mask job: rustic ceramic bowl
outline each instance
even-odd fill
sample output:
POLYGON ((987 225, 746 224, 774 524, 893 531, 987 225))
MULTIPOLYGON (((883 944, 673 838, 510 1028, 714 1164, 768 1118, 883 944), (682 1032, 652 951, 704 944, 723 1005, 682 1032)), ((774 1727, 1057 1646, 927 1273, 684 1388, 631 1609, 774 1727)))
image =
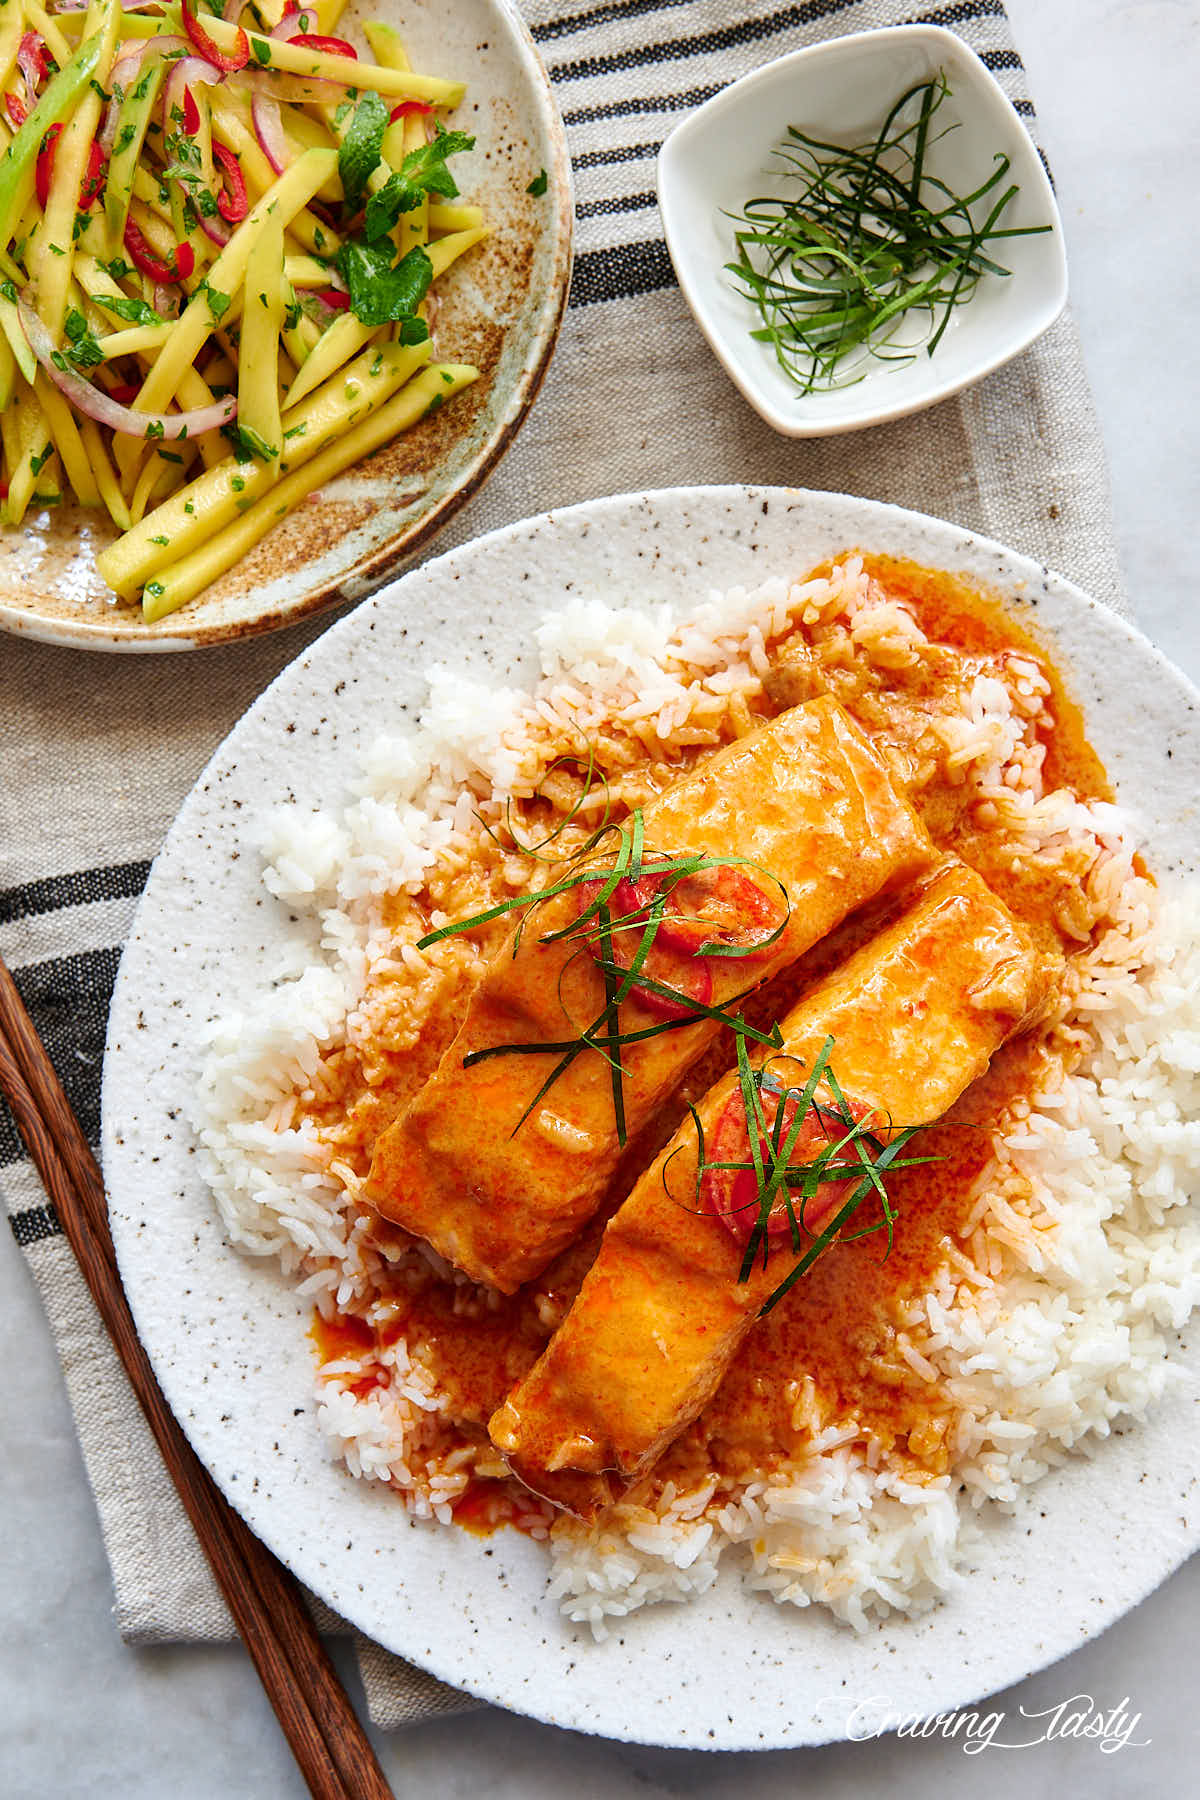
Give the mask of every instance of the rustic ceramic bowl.
POLYGON ((434 353, 480 367, 481 379, 449 405, 320 491, 202 596, 154 626, 143 622, 139 608, 113 596, 95 572, 95 554, 116 534, 103 514, 74 507, 30 510, 21 529, 0 529, 0 628, 60 644, 110 651, 152 651, 210 645, 274 629, 372 590, 428 540, 480 486, 514 438, 537 392, 554 347, 570 281, 573 197, 565 135, 546 72, 517 10, 502 0, 352 0, 338 31, 356 39, 361 21, 381 18, 401 28, 415 68, 466 80, 467 94, 452 123, 476 135, 476 152, 464 162, 464 199, 483 205, 494 234, 439 281, 434 353), (543 196, 525 192, 543 167, 549 179, 543 196))

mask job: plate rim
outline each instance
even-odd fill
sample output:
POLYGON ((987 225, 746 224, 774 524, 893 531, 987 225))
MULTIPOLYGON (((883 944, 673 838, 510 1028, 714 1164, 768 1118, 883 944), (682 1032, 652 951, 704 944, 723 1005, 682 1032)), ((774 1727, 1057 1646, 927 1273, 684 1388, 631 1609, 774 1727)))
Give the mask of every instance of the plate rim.
MULTIPOLYGON (((780 500, 794 504, 854 509, 858 515, 946 535, 946 555, 972 553, 1001 559, 1007 582, 1027 582, 1055 588, 1086 613, 1099 617, 1105 627, 1149 655, 1159 671, 1166 670, 1200 722, 1200 691, 1135 626, 1038 561, 968 528, 886 503, 810 490, 753 484, 726 484, 717 486, 683 486, 600 497, 510 523, 451 550, 404 575, 337 622, 325 636, 290 663, 261 694, 217 748, 184 803, 159 856, 164 856, 196 796, 218 775, 223 758, 273 694, 304 673, 332 646, 342 649, 342 638, 369 637, 364 625, 375 611, 394 604, 397 590, 463 558, 472 559, 500 540, 512 540, 537 529, 592 522, 614 512, 681 502, 762 501, 780 500)), ((847 1736, 845 1729, 768 1730, 755 1736, 745 1728, 717 1732, 707 1740, 697 1735, 651 1735, 624 1725, 620 1717, 584 1718, 568 1703, 565 1708, 497 1687, 442 1659, 431 1647, 422 1651, 410 1642, 389 1646, 441 1678, 481 1698, 556 1725, 632 1742, 713 1749, 779 1748, 836 1741, 847 1736)), ((1145 1570, 1120 1595, 1111 1612, 1099 1600, 1100 1615, 1066 1641, 1058 1641, 1031 1662, 1018 1657, 1021 1667, 1003 1667, 994 1680, 990 1674, 982 1693, 990 1693, 1049 1666, 1114 1623, 1177 1569, 1200 1541, 1199 1518, 1165 1544, 1148 1575, 1145 1570)), ((156 856, 121 963, 114 992, 105 1054, 102 1105, 102 1139, 106 1179, 119 1161, 113 1137, 114 1044, 130 1017, 135 948, 145 916, 152 910, 161 859, 156 856)), ((304 1558, 294 1559, 270 1526, 251 1516, 250 1522, 268 1544, 309 1585, 345 1612, 345 1597, 331 1596, 320 1571, 304 1558)), ((200 1426, 184 1412, 181 1420, 199 1455, 233 1504, 252 1516, 254 1508, 240 1505, 248 1498, 209 1457, 204 1443, 193 1438, 192 1425, 200 1426)), ((131 1287, 130 1298, 142 1334, 136 1271, 126 1269, 128 1219, 114 1207, 114 1234, 123 1277, 131 1287)), ((950 1704, 965 1705, 983 1697, 978 1680, 968 1675, 965 1662, 958 1687, 951 1685, 950 1704)), ((1168 1408, 1160 1400, 1144 1423, 1129 1425, 1128 1430, 1144 1434, 1161 1423, 1168 1408)), ((163 1345, 145 1343, 172 1406, 171 1378, 163 1379, 163 1345)), ((920 1626, 939 1616, 940 1609, 922 1619, 900 1622, 915 1641, 920 1626)), ((1035 1495, 1044 1496, 1064 1474, 1059 1469, 1036 1486, 1035 1495)), ((1073 1457, 1065 1474, 1080 1476, 1089 1459, 1073 1457)), ((378 1624, 359 1621, 359 1627, 379 1639, 378 1624)), ((819 1629, 825 1625, 808 1611, 804 1619, 819 1629)), ((939 1687, 936 1703, 941 1708, 947 1703, 946 1693, 939 1687)), ((650 1609, 651 1613, 670 1615, 672 1608, 650 1609)), ((568 1641, 569 1626, 563 1631, 563 1643, 568 1641)))

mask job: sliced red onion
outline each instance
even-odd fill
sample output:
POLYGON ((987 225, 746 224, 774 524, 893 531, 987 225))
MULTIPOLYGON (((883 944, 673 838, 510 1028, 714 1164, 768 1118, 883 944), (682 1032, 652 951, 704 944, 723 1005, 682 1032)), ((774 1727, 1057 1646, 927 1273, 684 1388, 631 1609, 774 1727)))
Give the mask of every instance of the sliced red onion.
POLYGON ((228 244, 231 233, 229 228, 219 216, 215 215, 207 217, 200 213, 197 207, 197 221, 205 236, 216 245, 223 247, 228 244))
POLYGON ((289 0, 278 24, 268 34, 270 38, 276 41, 289 41, 292 37, 310 30, 318 21, 315 7, 303 7, 289 0), (300 23, 303 18, 309 23, 300 23))
POLYGON ((36 359, 59 390, 81 413, 118 433, 139 438, 175 442, 185 438, 192 438, 230 422, 237 414, 237 399, 231 395, 203 408, 175 414, 156 414, 137 411, 122 405, 69 368, 57 366, 66 360, 57 352, 49 332, 32 307, 27 290, 18 296, 17 306, 22 328, 36 359))
POLYGON ((28 105, 32 108, 35 102, 39 83, 46 73, 44 47, 41 38, 35 32, 27 32, 21 38, 16 60, 24 78, 28 105))
POLYGON ((278 101, 272 96, 256 91, 252 96, 251 110, 254 128, 258 143, 276 175, 280 175, 293 159, 294 154, 284 132, 282 117, 278 101))
POLYGON ((162 119, 164 132, 170 128, 173 107, 177 104, 182 105, 183 89, 194 84, 214 86, 221 82, 221 73, 206 58, 193 54, 174 62, 171 66, 164 87, 162 109, 162 119))
POLYGON ((116 58, 108 73, 108 86, 120 85, 127 89, 152 49, 156 56, 167 56, 171 50, 187 50, 191 55, 191 42, 177 36, 166 36, 166 38, 143 38, 137 43, 133 43, 116 58))

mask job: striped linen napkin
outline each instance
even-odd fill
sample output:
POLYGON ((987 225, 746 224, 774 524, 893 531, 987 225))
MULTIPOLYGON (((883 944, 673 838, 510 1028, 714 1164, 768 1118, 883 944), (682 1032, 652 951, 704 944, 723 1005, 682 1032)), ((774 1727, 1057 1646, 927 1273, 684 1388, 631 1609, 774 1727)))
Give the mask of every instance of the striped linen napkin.
MULTIPOLYGON (((673 123, 727 83, 780 54, 847 32, 921 19, 955 28, 983 58, 1033 129, 1033 109, 1000 0, 963 0, 920 15, 893 0, 524 0, 523 11, 552 75, 567 125, 578 190, 578 237, 571 303, 554 364, 527 425, 484 493, 455 518, 439 549, 552 505, 649 486, 750 481, 854 492, 945 517, 993 536, 1061 571, 1098 598, 1124 612, 1109 518, 1103 455, 1074 328, 1067 317, 1017 362, 931 412, 843 439, 781 440, 739 399, 699 335, 675 283, 654 198, 654 156, 673 123)), ((324 621, 248 643, 188 656, 103 658, 9 638, 0 647, 0 945, 90 1137, 97 1138, 105 1018, 122 943, 152 858, 185 794, 218 742, 269 680, 322 629, 324 621)), ((130 1644, 231 1638, 232 1626, 9 1117, 0 1108, 0 1177, 14 1235, 42 1295, 55 1336, 112 1567, 117 1626, 130 1644)), ((372 1718, 391 1727, 477 1704, 371 1644, 359 1645, 372 1718)))

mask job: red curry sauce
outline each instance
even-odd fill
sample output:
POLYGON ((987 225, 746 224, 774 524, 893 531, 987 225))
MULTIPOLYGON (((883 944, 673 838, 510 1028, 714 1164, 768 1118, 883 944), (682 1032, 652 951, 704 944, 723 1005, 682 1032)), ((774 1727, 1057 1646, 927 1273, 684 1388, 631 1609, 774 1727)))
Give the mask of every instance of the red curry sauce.
MULTIPOLYGON (((922 1133, 921 1151, 944 1160, 893 1174, 888 1185, 898 1216, 891 1253, 879 1235, 832 1249, 750 1335, 711 1404, 660 1460, 649 1484, 688 1483, 712 1470, 730 1486, 804 1451, 811 1415, 823 1422, 852 1421, 862 1439, 876 1438, 914 1479, 942 1474, 948 1465, 946 1398, 898 1354, 906 1303, 929 1288, 964 1226, 975 1184, 990 1162, 992 1133, 1006 1118, 1018 1113, 1051 1052, 1037 1036, 1008 1046, 940 1124, 922 1133)), ((379 1336, 359 1319, 317 1320, 312 1333, 322 1364, 404 1336, 420 1344, 441 1388, 450 1396, 446 1442, 486 1444, 486 1421, 536 1360, 590 1265, 604 1220, 682 1119, 685 1099, 698 1097, 729 1065, 731 1049, 724 1033, 689 1075, 679 1096, 628 1151, 598 1220, 541 1277, 508 1299, 496 1295, 485 1309, 465 1315, 433 1270, 397 1284, 393 1321, 379 1336)), ((1030 657, 1049 682, 1053 729, 1046 734, 1045 788, 1069 787, 1082 798, 1112 799, 1108 777, 1084 734, 1082 716, 1042 646, 1019 620, 1013 604, 951 576, 884 557, 864 556, 865 567, 914 615, 930 641, 969 658, 1030 657)), ((951 784, 935 784, 909 794, 938 844, 972 864, 1039 939, 1078 951, 1080 936, 1063 938, 1055 922, 1064 901, 1064 876, 1014 868, 997 856, 951 784)), ((757 1023, 776 1018, 890 915, 867 909, 756 995, 746 1012, 757 1023)), ((449 1034, 442 1018, 415 1051, 393 1058, 396 1080, 369 1096, 343 1096, 341 1106, 359 1110, 366 1142, 432 1067, 449 1034)), ((456 1520, 474 1531, 511 1521, 520 1509, 511 1484, 473 1478, 455 1508, 456 1520)), ((869 697, 857 692, 853 672, 829 685, 868 733, 879 733, 881 707, 921 703, 905 693, 905 678, 882 675, 869 697)), ((776 710, 763 694, 759 715, 776 710)))

